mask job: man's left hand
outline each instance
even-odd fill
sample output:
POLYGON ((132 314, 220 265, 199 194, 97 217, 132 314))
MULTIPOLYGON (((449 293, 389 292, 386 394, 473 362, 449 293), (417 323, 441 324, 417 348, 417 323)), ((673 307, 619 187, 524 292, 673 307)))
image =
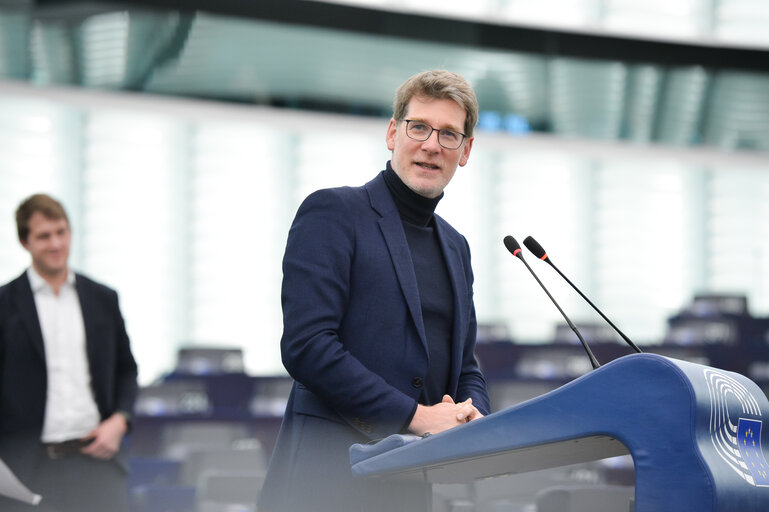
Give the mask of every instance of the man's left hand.
POLYGON ((127 423, 125 418, 122 414, 116 413, 105 420, 81 440, 84 441, 90 441, 89 444, 81 449, 82 453, 98 459, 109 460, 119 451, 123 436, 127 431, 127 423))
MULTIPOLYGON (((457 415, 457 420, 461 422, 468 422, 483 417, 483 415, 476 407, 472 405, 472 398, 469 398, 463 402, 458 403, 458 405, 462 406, 460 411, 457 415)), ((448 395, 444 395, 442 401, 449 403, 454 403, 453 399, 448 395)))

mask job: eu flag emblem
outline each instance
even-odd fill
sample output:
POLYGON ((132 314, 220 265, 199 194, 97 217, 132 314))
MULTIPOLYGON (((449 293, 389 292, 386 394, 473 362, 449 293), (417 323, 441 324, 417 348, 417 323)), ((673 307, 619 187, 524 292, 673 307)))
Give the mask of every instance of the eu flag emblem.
POLYGON ((740 452, 743 460, 753 477, 755 485, 760 486, 769 486, 769 465, 766 460, 763 453, 761 443, 761 437, 762 421, 740 418, 738 425, 737 439, 740 452))

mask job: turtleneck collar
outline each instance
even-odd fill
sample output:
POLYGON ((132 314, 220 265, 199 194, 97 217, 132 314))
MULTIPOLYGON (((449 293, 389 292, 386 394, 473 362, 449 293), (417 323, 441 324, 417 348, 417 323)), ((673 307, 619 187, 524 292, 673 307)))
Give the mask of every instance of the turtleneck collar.
POLYGON ((388 161, 386 169, 383 174, 384 180, 392 196, 402 220, 406 221, 419 226, 427 226, 430 222, 433 216, 436 206, 443 196, 443 193, 435 198, 429 198, 422 196, 410 189, 392 169, 390 161, 388 161))

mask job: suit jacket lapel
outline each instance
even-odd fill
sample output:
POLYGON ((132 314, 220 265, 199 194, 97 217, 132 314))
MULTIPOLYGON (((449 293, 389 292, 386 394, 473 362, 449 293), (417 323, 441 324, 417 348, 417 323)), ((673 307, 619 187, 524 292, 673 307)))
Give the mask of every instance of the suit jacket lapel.
POLYGON ((466 330, 465 313, 469 309, 468 296, 469 285, 466 279, 460 253, 453 240, 449 239, 442 220, 436 216, 436 230, 448 271, 454 296, 454 318, 451 344, 452 350, 451 358, 452 366, 450 377, 449 389, 455 389, 458 382, 459 371, 458 362, 462 362, 464 342, 463 334, 466 330))
POLYGON ((409 249, 401 219, 393 200, 381 174, 366 185, 373 209, 381 216, 378 222, 390 254, 400 286, 412 317, 425 350, 427 351, 427 343, 422 315, 417 282, 409 249))
POLYGON ((42 333, 34 299, 29 280, 26 272, 13 282, 13 287, 16 298, 15 302, 19 307, 19 314, 22 321, 29 336, 30 341, 45 365, 45 353, 42 333))

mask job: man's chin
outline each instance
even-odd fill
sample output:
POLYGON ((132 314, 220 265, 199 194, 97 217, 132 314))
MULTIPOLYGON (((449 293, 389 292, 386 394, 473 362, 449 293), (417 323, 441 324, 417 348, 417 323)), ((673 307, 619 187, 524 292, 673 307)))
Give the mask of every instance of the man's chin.
POLYGON ((438 196, 442 193, 442 190, 437 187, 431 186, 423 186, 412 190, 418 194, 424 197, 432 199, 438 196))
POLYGON ((435 179, 429 179, 432 177, 412 176, 409 179, 403 180, 407 187, 416 193, 424 197, 431 198, 436 197, 442 193, 443 189, 435 179))
POLYGON ((46 276, 58 276, 62 274, 67 272, 67 268, 65 264, 64 266, 58 265, 50 265, 46 266, 42 266, 39 270, 40 274, 46 276))

